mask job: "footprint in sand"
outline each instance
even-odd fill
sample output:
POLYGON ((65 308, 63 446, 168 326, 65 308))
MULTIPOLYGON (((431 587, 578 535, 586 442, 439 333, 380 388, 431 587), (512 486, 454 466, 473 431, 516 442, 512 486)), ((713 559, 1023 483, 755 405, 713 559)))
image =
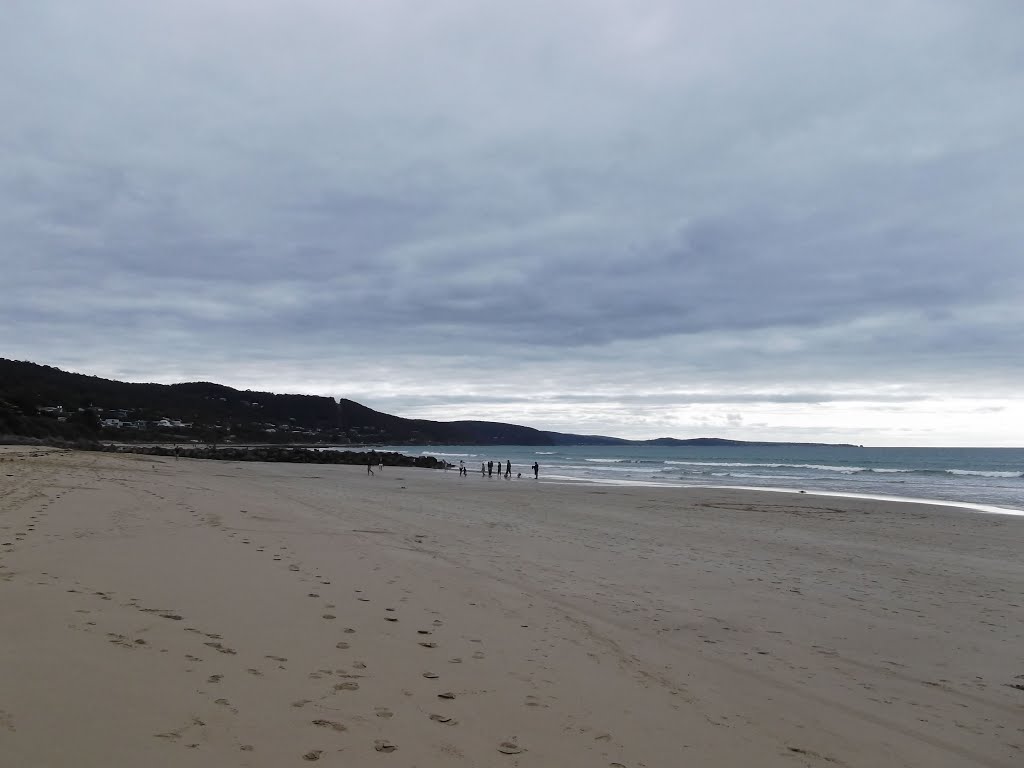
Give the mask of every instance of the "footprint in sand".
POLYGON ((307 761, 315 761, 319 760, 324 750, 312 750, 302 755, 302 758, 307 761))
POLYGON ((232 706, 228 700, 224 698, 219 698, 214 701, 214 703, 228 708, 230 712, 234 714, 238 714, 238 709, 232 706))
POLYGON ((350 647, 349 643, 341 641, 336 644, 336 648, 339 649, 346 650, 350 648, 350 647))
POLYGON ((398 748, 394 744, 386 740, 375 740, 375 750, 379 752, 389 753, 393 752, 398 748))
POLYGON ((435 722, 447 725, 456 725, 457 721, 453 718, 449 716, 438 714, 430 714, 429 719, 435 722))
POLYGON ((437 647, 437 643, 433 642, 420 642, 417 644, 425 648, 431 648, 429 649, 435 648, 437 647))
POLYGON ((427 679, 438 679, 439 675, 435 673, 427 671, 429 672, 423 672, 422 676, 427 679))
POLYGON ((326 620, 333 620, 337 618, 335 615, 331 614, 324 614, 323 613, 322 618, 326 620))
POLYGON ((359 684, 356 682, 345 682, 341 683, 336 683, 333 687, 335 691, 354 691, 359 689, 359 684))
POLYGON ((498 747, 498 751, 503 754, 512 755, 523 753, 524 749, 520 746, 511 741, 504 741, 498 747))
POLYGON ((229 655, 233 655, 237 654, 237 650, 227 647, 223 646, 220 642, 207 642, 203 644, 216 650, 220 653, 229 655))
POLYGON ((485 654, 481 651, 477 651, 472 654, 473 659, 481 659, 485 658, 485 654))
POLYGON ((207 679, 207 683, 216 683, 220 682, 223 678, 223 674, 212 674, 207 679))
POLYGON ((385 707, 376 707, 375 712, 376 716, 381 718, 388 719, 393 717, 393 712, 385 707))
POLYGON ((367 666, 364 662, 358 661, 352 663, 353 668, 358 669, 365 669, 368 667, 367 666))
POLYGON ((340 732, 346 731, 347 727, 340 723, 333 721, 322 719, 312 720, 312 724, 319 727, 329 728, 335 731, 340 732))

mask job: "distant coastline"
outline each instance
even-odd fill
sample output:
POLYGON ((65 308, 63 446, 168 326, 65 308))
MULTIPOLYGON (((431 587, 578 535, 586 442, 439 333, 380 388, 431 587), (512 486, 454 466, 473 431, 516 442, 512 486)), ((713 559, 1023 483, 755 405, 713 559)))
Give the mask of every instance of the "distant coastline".
POLYGON ((648 446, 665 446, 669 447, 692 446, 725 447, 733 446, 740 447, 827 447, 860 448, 864 446, 843 443, 805 442, 771 441, 747 441, 718 438, 697 438, 687 439, 665 438, 659 438, 648 440, 634 440, 626 441, 629 445, 648 446))

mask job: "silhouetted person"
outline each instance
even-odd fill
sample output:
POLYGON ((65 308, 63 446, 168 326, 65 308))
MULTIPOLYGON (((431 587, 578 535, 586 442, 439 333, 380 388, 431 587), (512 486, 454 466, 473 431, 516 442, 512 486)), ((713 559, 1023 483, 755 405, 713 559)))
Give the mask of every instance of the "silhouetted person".
POLYGON ((534 470, 535 479, 538 479, 539 475, 539 464, 535 461, 533 465, 532 466, 533 472, 534 470))
POLYGON ((484 463, 482 461, 481 466, 481 476, 484 476, 486 473, 486 468, 484 463))
POLYGON ((493 475, 493 461, 488 461, 487 464, 487 473, 488 477, 492 477, 493 475))
POLYGON ((506 465, 505 477, 508 479, 511 477, 511 464, 510 460, 507 460, 506 465))
POLYGON ((372 476, 374 473, 373 469, 374 461, 372 458, 368 459, 367 470, 368 475, 372 476))

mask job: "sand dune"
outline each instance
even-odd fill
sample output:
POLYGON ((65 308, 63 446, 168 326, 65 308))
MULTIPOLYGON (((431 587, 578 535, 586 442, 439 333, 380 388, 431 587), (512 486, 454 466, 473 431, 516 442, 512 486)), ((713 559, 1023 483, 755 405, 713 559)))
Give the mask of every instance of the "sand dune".
POLYGON ((487 479, 423 469, 387 469, 370 478, 360 467, 222 463, 5 447, 0 452, 0 765, 4 768, 83 766, 435 766, 1020 766, 1024 759, 1024 519, 920 505, 732 490, 626 489, 487 479))

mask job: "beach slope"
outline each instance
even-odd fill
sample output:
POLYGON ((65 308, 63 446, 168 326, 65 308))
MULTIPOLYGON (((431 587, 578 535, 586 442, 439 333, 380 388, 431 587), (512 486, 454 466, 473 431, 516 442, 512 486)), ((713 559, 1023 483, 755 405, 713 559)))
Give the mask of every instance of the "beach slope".
POLYGON ((1024 517, 984 514, 946 507, 739 490, 602 487, 500 479, 414 468, 387 468, 371 477, 360 467, 206 461, 0 447, 0 767, 233 766, 297 765, 639 767, 674 766, 980 766, 1006 768, 1024 763, 1024 517))

